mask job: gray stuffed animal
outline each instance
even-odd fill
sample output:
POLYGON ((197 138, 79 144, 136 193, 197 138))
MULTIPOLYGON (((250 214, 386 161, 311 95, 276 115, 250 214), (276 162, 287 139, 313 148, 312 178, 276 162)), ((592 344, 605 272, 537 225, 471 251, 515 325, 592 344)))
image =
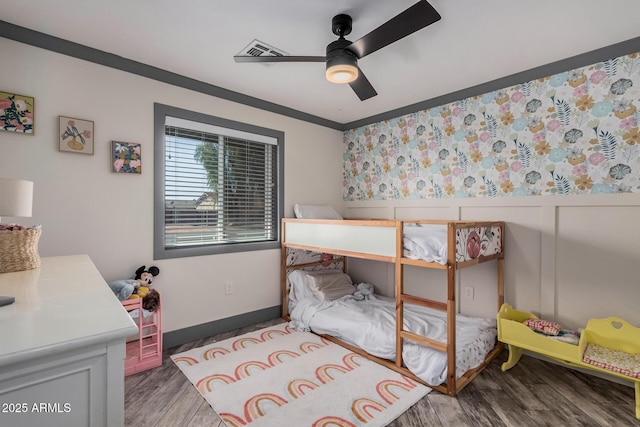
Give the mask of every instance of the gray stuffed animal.
POLYGON ((371 297, 369 296, 374 294, 374 288, 372 284, 362 282, 357 285, 356 290, 353 295, 357 301, 366 300, 367 300, 371 297))

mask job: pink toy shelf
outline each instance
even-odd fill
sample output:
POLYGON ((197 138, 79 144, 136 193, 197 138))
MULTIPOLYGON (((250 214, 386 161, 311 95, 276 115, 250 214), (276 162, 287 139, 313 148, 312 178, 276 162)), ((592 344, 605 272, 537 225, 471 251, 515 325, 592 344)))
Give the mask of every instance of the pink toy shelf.
POLYGON ((131 375, 149 369, 162 365, 162 338, 161 315, 161 305, 160 300, 157 308, 147 317, 143 316, 142 300, 140 297, 135 299, 120 301, 124 307, 131 316, 138 327, 138 335, 128 338, 126 346, 125 376, 131 375))

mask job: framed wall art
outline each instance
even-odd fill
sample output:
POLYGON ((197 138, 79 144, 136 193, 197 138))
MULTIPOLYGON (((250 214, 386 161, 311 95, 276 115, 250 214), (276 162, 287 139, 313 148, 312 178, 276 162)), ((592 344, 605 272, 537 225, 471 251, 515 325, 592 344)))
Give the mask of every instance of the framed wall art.
POLYGON ((112 172, 119 173, 132 173, 141 174, 141 145, 137 143, 133 143, 113 141, 111 143, 111 153, 112 172))
POLYGON ((35 131, 35 124, 34 120, 35 112, 35 102, 33 97, 4 92, 0 91, 0 130, 18 133, 33 135, 35 131))
POLYGON ((61 151, 85 154, 94 154, 94 122, 92 121, 67 117, 63 116, 59 116, 59 150, 61 151))

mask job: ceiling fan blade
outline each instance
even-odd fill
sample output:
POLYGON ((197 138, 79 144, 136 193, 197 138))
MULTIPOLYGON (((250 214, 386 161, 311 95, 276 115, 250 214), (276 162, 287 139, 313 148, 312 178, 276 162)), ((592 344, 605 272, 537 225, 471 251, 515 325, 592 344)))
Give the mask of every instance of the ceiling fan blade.
POLYGON ((354 53, 359 59, 397 41, 423 28, 436 22, 441 19, 440 14, 425 0, 421 0, 415 4, 388 21, 350 45, 347 49, 354 53))
POLYGON ((242 63, 246 62, 253 63, 262 63, 285 62, 325 62, 326 58, 323 56, 270 56, 272 55, 264 56, 250 56, 234 56, 235 62, 242 63))
POLYGON ((358 78, 349 84, 361 101, 363 101, 377 95, 376 91, 373 87, 360 68, 358 66, 358 78))

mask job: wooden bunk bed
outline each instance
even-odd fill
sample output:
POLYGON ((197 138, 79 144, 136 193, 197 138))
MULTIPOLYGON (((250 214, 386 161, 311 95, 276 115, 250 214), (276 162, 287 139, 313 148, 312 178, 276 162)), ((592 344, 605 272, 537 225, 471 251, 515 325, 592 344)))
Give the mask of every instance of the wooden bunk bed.
POLYGON ((346 271, 347 258, 352 257, 387 262, 395 264, 396 350, 395 361, 379 358, 359 348, 327 334, 324 337, 385 366, 450 396, 454 396, 476 376, 504 347, 498 340, 481 365, 457 378, 456 371, 456 317, 457 311, 456 272, 460 269, 495 260, 497 265, 497 290, 496 311, 504 304, 504 221, 441 221, 419 220, 328 220, 288 218, 282 220, 282 317, 289 321, 287 274, 294 269, 305 269, 327 264, 327 260, 291 265, 287 258, 289 249, 295 249, 335 255, 330 262, 342 264, 342 270, 346 271), (447 378, 444 384, 428 384, 408 370, 403 363, 402 350, 404 339, 443 352, 447 354, 447 378), (446 227, 446 259, 440 263, 408 258, 406 254, 404 244, 405 227, 412 225, 446 227), (447 301, 443 302, 406 294, 404 287, 404 269, 406 265, 447 270, 447 301), (434 340, 403 329, 404 303, 440 310, 446 313, 447 336, 446 343, 434 340), (480 244, 481 236, 495 239, 488 250, 480 244), (469 235, 472 241, 468 247, 469 235))

